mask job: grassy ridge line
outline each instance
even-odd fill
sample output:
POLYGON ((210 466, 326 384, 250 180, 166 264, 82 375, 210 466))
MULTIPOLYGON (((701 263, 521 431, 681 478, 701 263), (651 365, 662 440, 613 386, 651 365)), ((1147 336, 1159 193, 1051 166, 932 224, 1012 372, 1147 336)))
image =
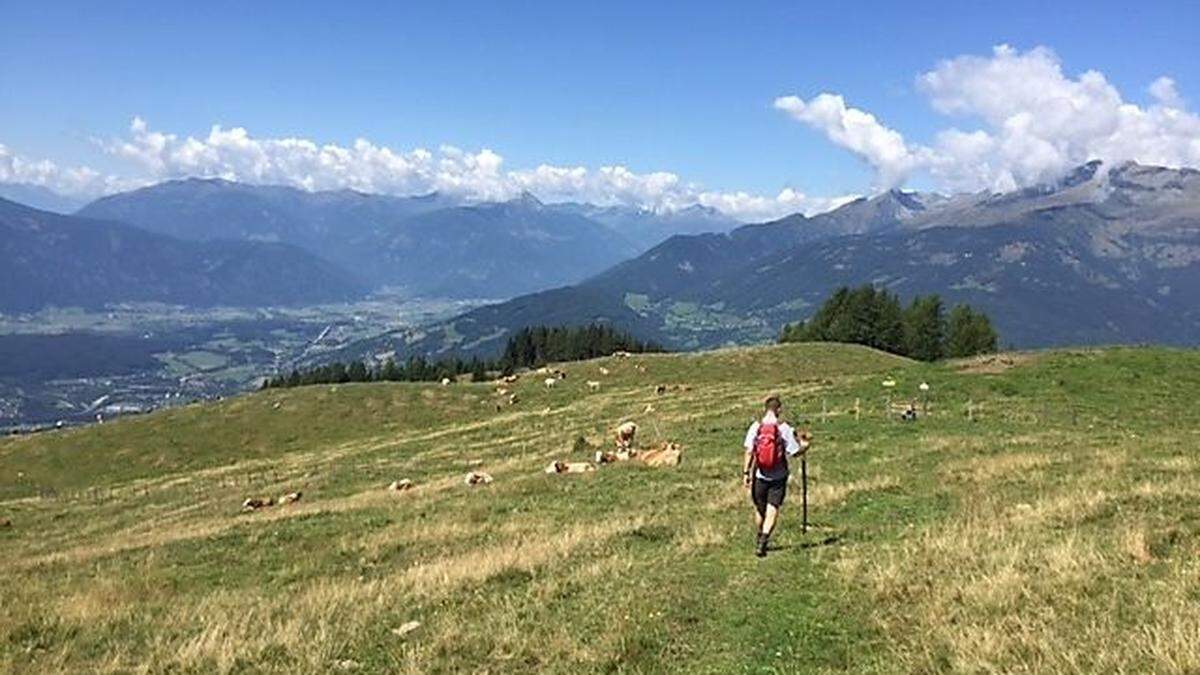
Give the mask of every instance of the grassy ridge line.
POLYGON ((520 384, 521 405, 496 413, 486 388, 373 385, 263 393, 214 406, 104 425, 106 441, 53 435, 0 443, 0 487, 17 488, 11 473, 73 464, 98 473, 62 475, 63 485, 112 485, 112 493, 2 504, 19 527, 0 532, 0 563, 11 571, 0 585, 0 665, 9 670, 329 671, 352 661, 365 671, 687 670, 692 671, 1185 669, 1198 663, 1184 591, 1194 576, 1197 460, 1179 450, 1200 428, 1195 411, 1164 406, 1195 390, 1199 360, 1192 351, 1144 350, 1049 354, 995 375, 907 363, 864 350, 808 344, 794 347, 567 364, 571 376, 551 391, 533 377, 520 384), (778 539, 782 548, 760 565, 750 559, 745 495, 735 484, 738 442, 764 388, 783 389, 795 416, 809 416, 821 441, 811 465, 816 532, 801 538, 792 513, 778 539), (585 476, 543 476, 538 470, 551 458, 569 456, 578 436, 605 443, 610 426, 631 415, 644 431, 685 442, 685 465, 670 472, 623 465, 585 476), (884 403, 878 381, 886 375, 910 390, 921 379, 933 384, 935 414, 914 425, 848 414, 856 398, 873 412, 884 403), (271 494, 300 486, 307 495, 298 507, 242 516, 235 507, 248 492, 271 494), (207 433, 179 438, 189 456, 176 458, 149 442, 163 422, 207 433), (74 460, 75 442, 96 443, 97 452, 127 449, 120 464, 74 460), (471 491, 459 482, 476 458, 498 481, 471 491), (401 474, 415 477, 423 487, 396 499, 379 488, 401 474), (263 477, 250 484, 229 482, 233 458, 263 477), (414 617, 424 625, 404 640, 390 630, 414 617), (264 445, 250 461, 235 452, 246 438, 264 445), (690 390, 654 395, 659 384, 689 384, 690 390), (604 380, 600 393, 587 392, 585 379, 604 380), (324 432, 286 444, 302 428, 324 432), (1136 632, 1139 621, 1157 627, 1153 636, 1136 632), (961 414, 970 400, 976 412, 972 423, 961 414), (198 419, 219 410, 221 425, 198 419))

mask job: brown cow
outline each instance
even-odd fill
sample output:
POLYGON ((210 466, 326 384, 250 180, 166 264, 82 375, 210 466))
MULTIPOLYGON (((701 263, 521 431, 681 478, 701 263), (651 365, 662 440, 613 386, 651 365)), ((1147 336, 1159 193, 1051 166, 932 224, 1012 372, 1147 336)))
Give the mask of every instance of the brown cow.
POLYGON ((655 467, 665 467, 676 466, 681 462, 682 446, 674 442, 663 442, 659 447, 651 450, 642 451, 638 456, 638 459, 648 466, 655 467))

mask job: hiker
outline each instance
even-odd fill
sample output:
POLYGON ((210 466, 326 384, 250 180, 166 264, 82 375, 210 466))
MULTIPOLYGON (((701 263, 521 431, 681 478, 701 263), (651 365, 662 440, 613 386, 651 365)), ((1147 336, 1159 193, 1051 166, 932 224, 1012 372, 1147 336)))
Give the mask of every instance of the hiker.
POLYGON ((760 558, 766 555, 770 536, 777 522, 778 514, 785 497, 789 473, 787 458, 807 451, 809 444, 806 436, 798 442, 794 429, 779 418, 782 407, 781 399, 775 394, 766 398, 764 414, 760 421, 754 422, 747 431, 744 442, 745 454, 742 477, 744 486, 749 489, 756 512, 757 535, 756 554, 760 558))

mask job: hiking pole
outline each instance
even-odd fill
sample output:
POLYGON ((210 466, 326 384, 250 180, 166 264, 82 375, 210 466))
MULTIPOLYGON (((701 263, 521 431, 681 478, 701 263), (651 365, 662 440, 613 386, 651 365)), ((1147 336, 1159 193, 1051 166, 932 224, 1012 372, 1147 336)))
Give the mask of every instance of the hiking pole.
POLYGON ((801 461, 802 487, 802 532, 807 533, 808 525, 807 472, 807 458, 802 456, 801 461))

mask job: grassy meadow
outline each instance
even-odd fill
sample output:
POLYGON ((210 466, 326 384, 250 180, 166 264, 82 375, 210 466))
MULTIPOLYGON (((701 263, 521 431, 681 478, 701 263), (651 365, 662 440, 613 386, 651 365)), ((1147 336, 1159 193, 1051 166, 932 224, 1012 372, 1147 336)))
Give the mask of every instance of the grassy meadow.
POLYGON ((494 384, 357 384, 275 390, 83 428, 0 440, 0 549, 0 672, 712 672, 1199 672, 1200 648, 1200 351, 1124 348, 1010 354, 962 362, 922 364, 855 346, 800 344, 677 355, 637 355, 561 365, 569 377, 550 390, 532 373, 513 385, 520 402, 504 406, 494 384), (809 460, 811 530, 801 533, 799 477, 795 475, 769 557, 754 558, 751 510, 739 476, 742 435, 769 391, 783 393, 786 419, 811 428, 816 438, 809 460), (583 460, 611 443, 611 430, 626 418, 638 422, 641 447, 671 439, 685 446, 681 466, 661 469, 625 462, 580 475, 545 475, 552 459, 583 460), (302 491, 300 502, 243 514, 243 499, 302 491), (887 410, 889 399, 915 398, 929 410, 909 424, 887 410), (462 477, 473 469, 494 475, 493 484, 467 487, 462 477), (397 494, 385 486, 405 477, 417 487, 397 494))

